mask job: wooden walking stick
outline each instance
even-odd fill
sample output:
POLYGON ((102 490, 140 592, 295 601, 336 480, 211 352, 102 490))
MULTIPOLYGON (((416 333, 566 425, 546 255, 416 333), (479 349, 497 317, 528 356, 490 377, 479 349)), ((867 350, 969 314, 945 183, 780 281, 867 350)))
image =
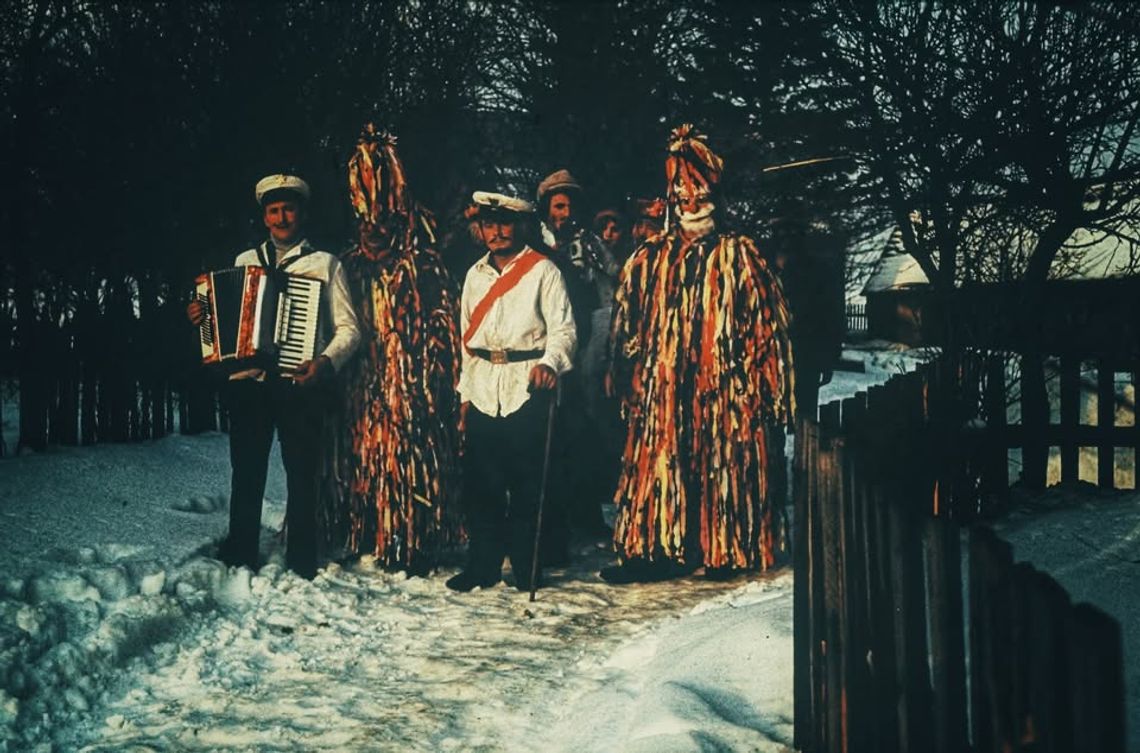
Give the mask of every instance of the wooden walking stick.
POLYGON ((548 420, 537 510, 536 527, 531 572, 531 586, 529 601, 534 602, 536 598, 539 552, 542 528, 543 511, 547 485, 556 405, 557 405, 557 392, 555 391, 549 396, 548 420))

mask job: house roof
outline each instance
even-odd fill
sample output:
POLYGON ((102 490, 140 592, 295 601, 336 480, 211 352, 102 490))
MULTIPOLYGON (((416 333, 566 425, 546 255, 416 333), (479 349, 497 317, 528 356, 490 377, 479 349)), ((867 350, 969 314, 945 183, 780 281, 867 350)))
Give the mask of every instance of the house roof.
POLYGON ((877 264, 863 288, 864 295, 889 290, 928 284, 929 280, 916 260, 904 250, 901 230, 895 228, 890 231, 890 235, 877 264))
MULTIPOLYGON (((1126 232, 1134 238, 1087 228, 1079 228, 1070 237, 1050 269, 1050 279, 1089 280, 1137 276, 1140 272, 1140 240, 1140 228, 1128 228, 1126 232)), ((862 278, 860 291, 863 295, 929 284, 929 280, 916 260, 904 250, 900 230, 896 227, 868 238, 863 249, 858 243, 849 250, 849 255, 862 255, 865 264, 874 241, 881 244, 878 256, 871 271, 862 278)), ((1016 255, 1036 242, 1036 236, 1030 232, 1021 236, 1023 242, 1012 245, 1011 254, 1016 255)))

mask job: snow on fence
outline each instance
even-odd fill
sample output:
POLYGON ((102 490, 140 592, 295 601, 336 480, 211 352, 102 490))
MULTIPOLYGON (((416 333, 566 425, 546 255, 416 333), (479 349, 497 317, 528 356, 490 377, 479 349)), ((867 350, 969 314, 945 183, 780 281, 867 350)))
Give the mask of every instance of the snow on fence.
POLYGON ((822 406, 819 421, 802 421, 796 435, 794 666, 796 748, 807 753, 830 751, 1096 751, 1116 753, 1126 749, 1121 624, 1090 605, 1075 605, 1055 580, 1025 564, 1014 564, 1010 547, 978 521, 990 509, 993 478, 984 479, 991 442, 973 441, 963 433, 977 430, 975 398, 961 399, 961 389, 940 389, 948 379, 962 385, 965 371, 934 363, 842 402, 822 406))

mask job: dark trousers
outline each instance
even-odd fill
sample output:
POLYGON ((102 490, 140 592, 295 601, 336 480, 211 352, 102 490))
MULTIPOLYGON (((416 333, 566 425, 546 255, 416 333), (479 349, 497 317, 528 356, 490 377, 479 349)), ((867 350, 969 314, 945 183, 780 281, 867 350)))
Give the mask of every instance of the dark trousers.
POLYGON ((318 495, 323 404, 316 390, 297 387, 285 380, 271 378, 266 381, 241 380, 228 383, 226 393, 230 419, 230 450, 232 473, 229 535, 225 546, 227 561, 256 569, 262 504, 275 428, 279 436, 287 479, 287 512, 286 564, 290 569, 305 577, 312 577, 316 570, 316 526, 315 513, 318 495))
POLYGON ((505 417, 488 417, 472 405, 467 414, 464 462, 464 501, 465 521, 469 539, 468 570, 482 577, 500 575, 504 554, 508 555, 518 583, 529 585, 531 572, 538 498, 540 491, 550 397, 544 394, 531 397, 519 410, 505 417))
POLYGON ((602 433, 602 428, 588 409, 582 375, 576 370, 561 376, 562 393, 556 422, 557 426, 553 452, 551 474, 555 482, 548 491, 555 515, 549 516, 551 527, 544 526, 544 540, 549 536, 552 548, 566 550, 571 526, 591 534, 597 534, 604 526, 601 504, 610 499, 617 481, 616 470, 611 473, 615 460, 606 454, 606 440, 602 433))

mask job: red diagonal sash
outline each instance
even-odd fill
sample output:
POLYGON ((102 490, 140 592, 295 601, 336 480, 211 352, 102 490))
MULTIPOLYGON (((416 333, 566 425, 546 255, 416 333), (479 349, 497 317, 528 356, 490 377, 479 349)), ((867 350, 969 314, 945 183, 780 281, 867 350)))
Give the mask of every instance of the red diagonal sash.
POLYGON ((478 302, 473 310, 467 330, 462 339, 465 347, 479 327, 495 302, 520 282, 530 269, 545 257, 537 252, 530 250, 515 259, 513 264, 494 282, 482 299, 478 302))

